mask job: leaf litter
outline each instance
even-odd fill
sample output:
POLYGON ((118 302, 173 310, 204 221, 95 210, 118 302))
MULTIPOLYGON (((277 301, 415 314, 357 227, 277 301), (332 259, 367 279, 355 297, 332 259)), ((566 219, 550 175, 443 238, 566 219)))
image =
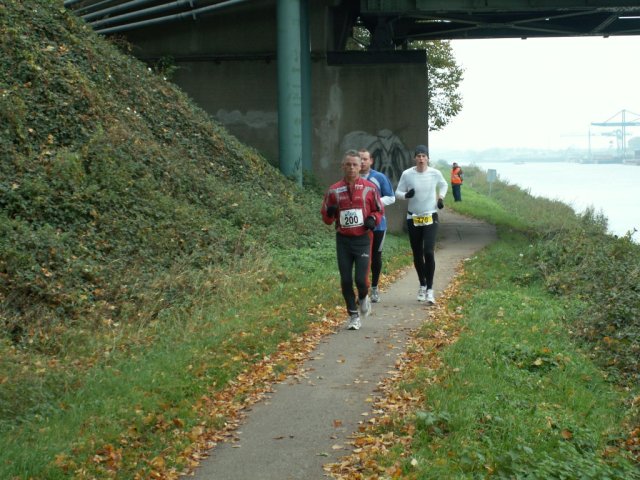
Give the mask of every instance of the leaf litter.
MULTIPOLYGON (((441 295, 438 304, 429 308, 425 321, 434 327, 428 336, 418 335, 418 329, 413 330, 406 343, 404 352, 396 360, 395 369, 387 372, 388 376, 379 383, 377 389, 380 394, 373 399, 370 417, 365 421, 361 421, 359 431, 352 434, 350 443, 353 448, 351 454, 342 457, 338 462, 326 464, 323 469, 334 478, 342 480, 353 480, 399 478, 404 474, 398 460, 388 468, 379 464, 379 459, 387 454, 394 447, 400 445, 402 449, 401 458, 405 457, 413 440, 414 428, 409 422, 402 427, 402 436, 392 432, 381 433, 381 427, 388 427, 394 425, 403 425, 403 419, 413 416, 425 400, 425 392, 421 391, 408 392, 402 386, 424 370, 435 372, 443 365, 439 353, 458 339, 461 327, 458 323, 461 314, 447 311, 447 301, 456 293, 459 286, 459 280, 453 279, 441 295)), ((418 460, 412 459, 409 464, 415 466, 418 460)), ((434 374, 431 383, 439 381, 434 374)))

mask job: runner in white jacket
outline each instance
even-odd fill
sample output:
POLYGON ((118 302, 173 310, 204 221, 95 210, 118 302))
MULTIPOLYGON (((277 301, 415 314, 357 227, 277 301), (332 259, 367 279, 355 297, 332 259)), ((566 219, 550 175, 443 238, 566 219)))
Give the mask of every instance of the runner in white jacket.
POLYGON ((415 150, 414 155, 416 166, 403 171, 395 192, 396 199, 408 199, 407 222, 408 232, 413 255, 414 266, 417 273, 420 285, 417 297, 418 301, 426 301, 431 304, 435 304, 435 299, 433 291, 433 281, 435 270, 435 245, 438 226, 438 210, 444 207, 443 200, 447 192, 448 184, 440 171, 429 166, 428 148, 423 145, 418 145, 415 150))

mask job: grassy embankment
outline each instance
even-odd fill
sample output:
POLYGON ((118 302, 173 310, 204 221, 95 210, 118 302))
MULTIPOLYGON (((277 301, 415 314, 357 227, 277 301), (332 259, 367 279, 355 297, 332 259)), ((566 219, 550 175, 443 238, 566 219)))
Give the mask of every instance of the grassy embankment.
POLYGON ((489 221, 498 226, 499 240, 465 264, 462 274, 446 296, 449 300, 434 313, 416 335, 401 375, 386 386, 387 395, 376 404, 381 415, 354 442, 360 449, 343 464, 332 468, 338 478, 476 479, 639 479, 640 447, 638 369, 640 337, 640 246, 627 238, 606 236, 606 220, 590 211, 578 217, 565 204, 534 197, 517 187, 499 182, 493 186, 491 197, 483 174, 467 167, 463 203, 450 205, 458 211, 489 221))
MULTIPOLYGON (((240 416, 239 409, 271 381, 288 372, 314 340, 303 336, 304 331, 331 332, 341 316, 331 231, 318 222, 319 192, 314 188, 301 189, 286 180, 253 151, 238 143, 169 83, 92 34, 55 1, 10 0, 0 5, 0 206, 0 478, 169 478, 190 469, 200 449, 221 438, 240 416)), ((515 231, 473 263, 479 270, 465 276, 464 319, 473 313, 487 323, 478 298, 507 314, 521 310, 507 309, 522 287, 541 287, 529 301, 531 314, 524 325, 508 316, 512 335, 530 326, 542 305, 565 316, 555 321, 554 340, 570 330, 598 344, 598 358, 608 358, 610 379, 628 381, 637 368, 637 337, 632 319, 637 319, 637 250, 623 241, 586 244, 576 232, 583 223, 562 210, 569 228, 563 233, 555 222, 535 226, 524 214, 546 206, 511 189, 511 195, 488 197, 465 190, 464 208, 473 204, 492 221, 515 231), (621 256, 632 265, 622 275, 605 261, 600 271, 596 261, 621 256), (585 309, 586 300, 607 294, 596 311, 585 309), (593 278, 601 278, 598 292, 589 291, 593 278), (529 241, 544 263, 527 253, 529 241), (574 255, 590 260, 563 264, 574 255), (593 254, 581 256, 578 246, 593 254)), ((553 372, 584 363, 593 380, 589 392, 577 388, 578 396, 594 393, 593 412, 575 417, 581 429, 562 428, 579 440, 582 457, 593 463, 604 450, 603 414, 613 434, 623 435, 624 398, 591 367, 589 356, 573 352, 569 339, 566 347, 547 346, 555 355, 532 360, 553 372), (598 405, 610 405, 602 415, 598 405)), ((526 357, 538 346, 505 338, 498 350, 496 333, 479 349, 492 354, 498 363, 517 366, 511 374, 530 375, 526 357)), ((509 435, 515 425, 538 438, 555 431, 527 420, 538 416, 519 415, 503 428, 492 428, 504 445, 523 446, 518 465, 527 470, 527 449, 538 446, 523 435, 514 440, 509 435)), ((408 263, 406 240, 392 236, 386 247, 389 271, 408 263)), ((556 409, 555 397, 530 398, 511 405, 528 404, 556 409)), ((486 450, 479 449, 462 458, 484 473, 490 470, 473 456, 486 450)), ((464 372, 463 355, 451 359, 452 376, 464 372)), ((501 405, 489 389, 477 404, 501 405)), ((497 462, 486 462, 495 472, 508 471, 497 462)), ((453 473, 461 465, 450 462, 446 470, 453 473)), ((534 393, 550 392, 549 381, 534 393)), ((462 406, 460 412, 474 412, 473 404, 462 406)), ((518 386, 515 393, 534 394, 518 386)))
MULTIPOLYGON (((274 379, 289 371, 311 342, 300 337, 314 321, 318 331, 332 329, 341 316, 331 230, 319 221, 320 193, 312 186, 302 189, 286 179, 254 151, 239 143, 168 81, 97 36, 54 0, 9 0, 0 4, 0 387, 0 478, 99 478, 170 477, 190 468, 199 452, 237 422, 239 410, 274 379)), ((390 239, 389 252, 399 249, 400 241, 390 239)))

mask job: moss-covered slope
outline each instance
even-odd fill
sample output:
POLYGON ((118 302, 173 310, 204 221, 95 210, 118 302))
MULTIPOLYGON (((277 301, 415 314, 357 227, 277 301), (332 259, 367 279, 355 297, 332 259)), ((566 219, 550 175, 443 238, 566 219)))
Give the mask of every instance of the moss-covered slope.
POLYGON ((130 316, 150 288, 156 293, 171 288, 171 271, 229 264, 241 256, 275 248, 294 248, 308 244, 327 232, 310 221, 319 207, 317 194, 305 192, 270 166, 257 152, 244 146, 215 123, 172 84, 101 37, 64 9, 61 0, 4 0, 0 6, 0 304, 4 334, 20 338, 38 325, 98 318, 130 316))

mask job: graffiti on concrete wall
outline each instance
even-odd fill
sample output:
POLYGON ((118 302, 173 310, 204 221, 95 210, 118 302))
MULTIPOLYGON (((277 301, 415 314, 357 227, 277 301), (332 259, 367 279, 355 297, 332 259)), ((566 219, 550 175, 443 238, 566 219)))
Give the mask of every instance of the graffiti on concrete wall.
POLYGON ((391 181, 394 186, 398 183, 400 177, 403 171, 412 165, 412 160, 411 153, 406 147, 399 137, 389 130, 383 129, 376 134, 372 134, 362 131, 355 131, 345 135, 341 143, 341 149, 343 152, 349 149, 353 149, 358 150, 364 148, 370 152, 373 159, 373 168, 385 174, 391 181))

